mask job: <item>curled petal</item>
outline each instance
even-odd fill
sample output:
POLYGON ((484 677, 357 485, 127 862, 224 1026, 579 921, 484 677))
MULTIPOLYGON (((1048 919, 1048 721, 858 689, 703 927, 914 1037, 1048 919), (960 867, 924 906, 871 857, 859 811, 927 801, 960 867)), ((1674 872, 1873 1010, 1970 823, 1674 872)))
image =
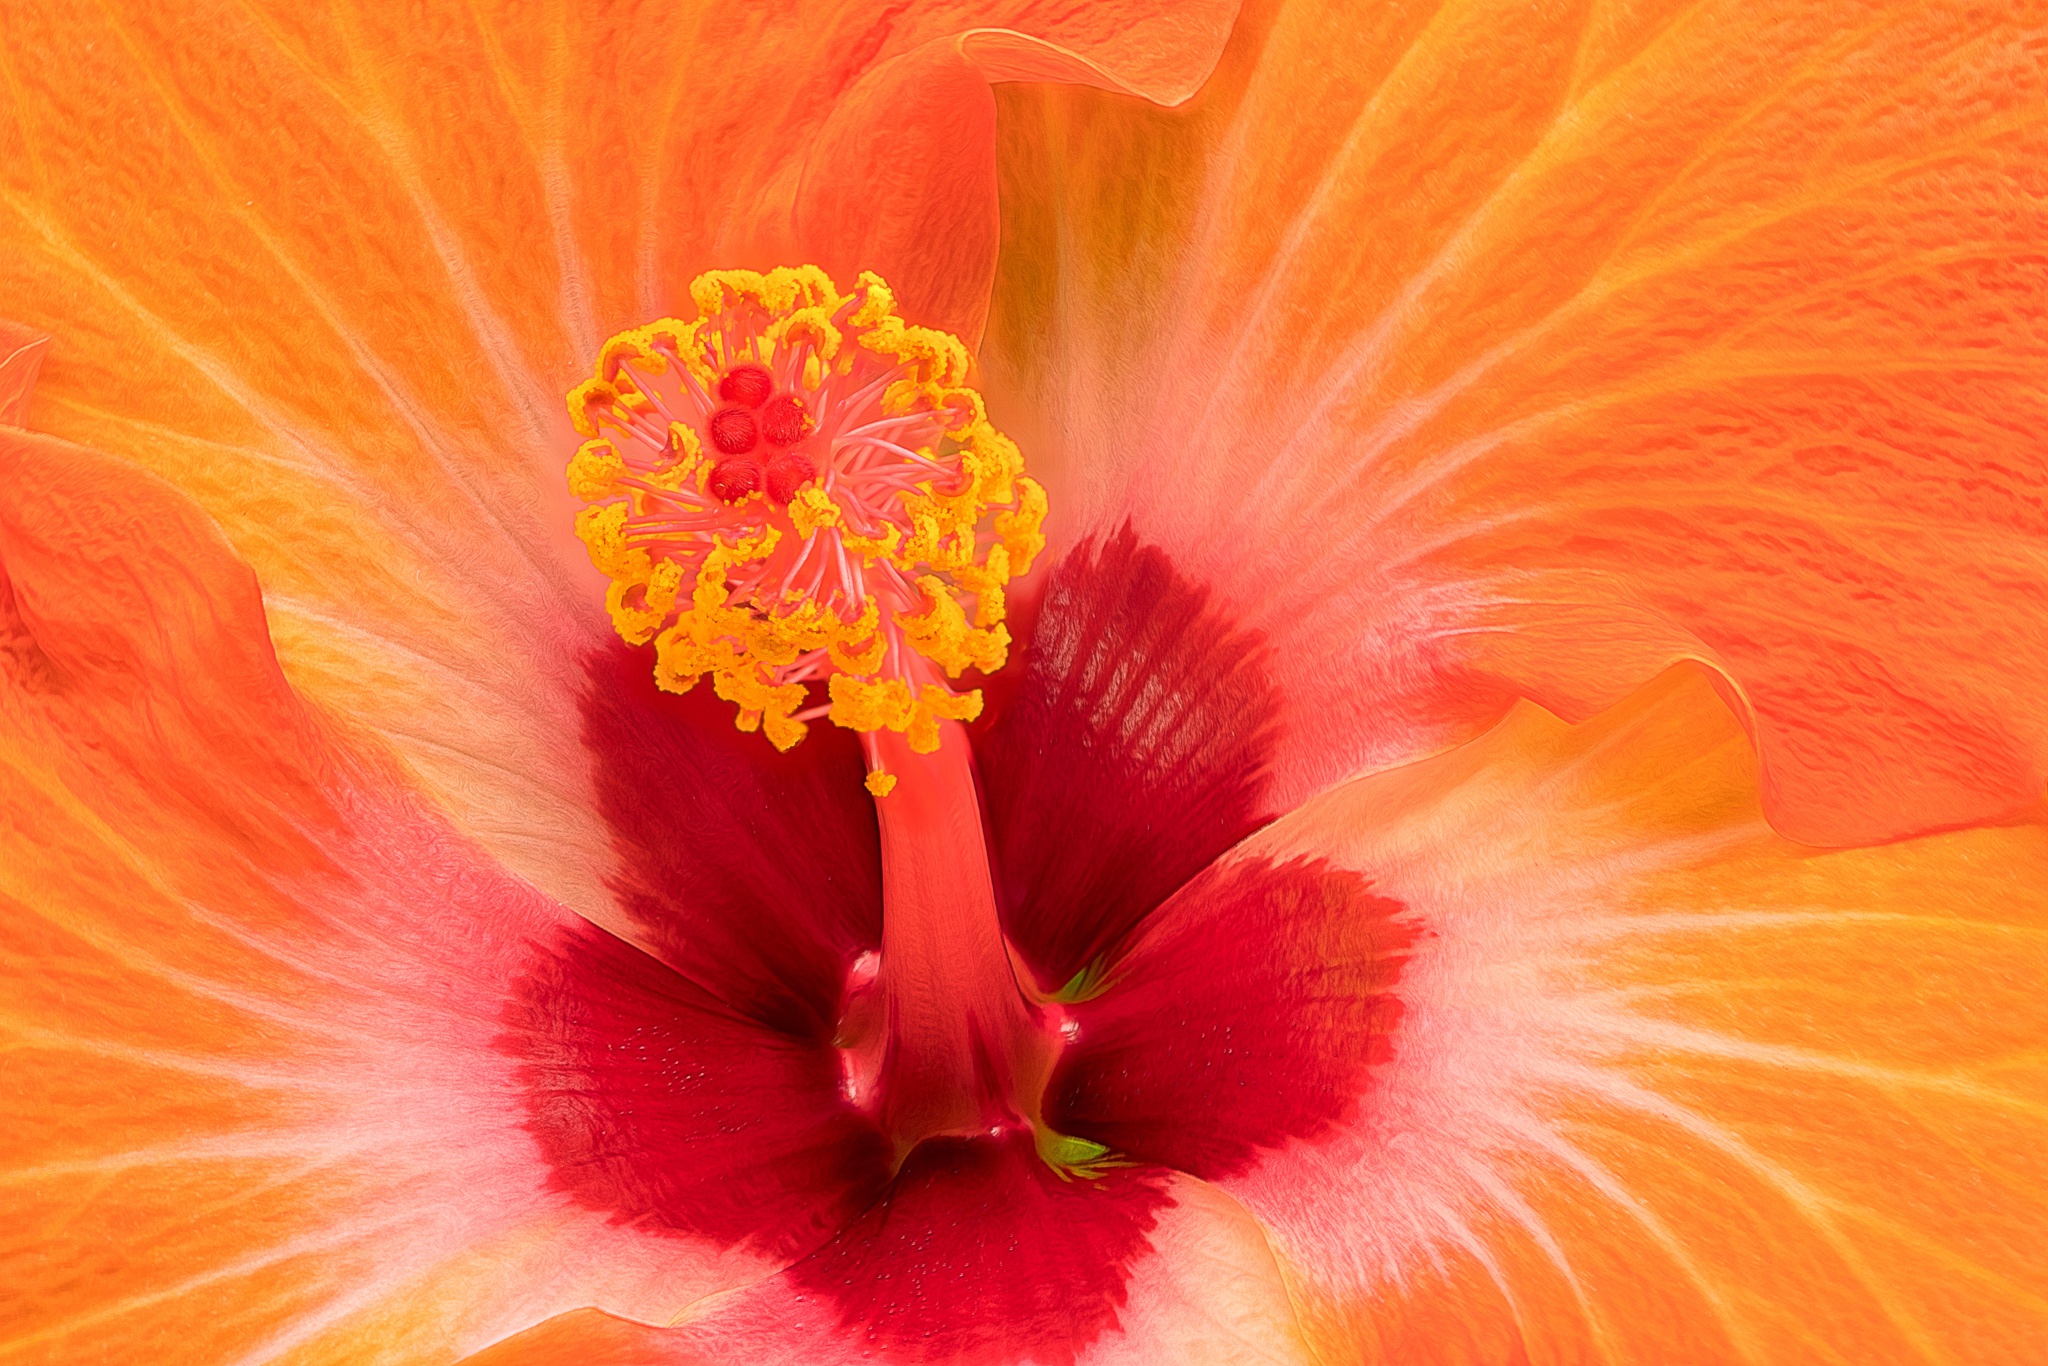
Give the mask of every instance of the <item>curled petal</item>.
POLYGON ((1323 725, 1298 729, 1276 769, 1283 804, 1359 771, 1425 753, 1490 722, 1517 695, 1582 718, 1681 658, 1719 669, 1763 755, 1765 806, 1777 828, 1808 843, 1847 844, 2003 817, 2038 799, 2048 778, 2048 732, 2028 682, 2048 667, 2048 474, 2038 437, 2047 351, 2039 110, 2048 97, 2028 16, 2008 10, 1884 10, 1851 3, 1556 7, 1535 15, 1497 5, 1375 10, 1300 0, 1249 26, 1194 115, 1169 120, 1069 92, 1035 92, 1004 187, 1016 278, 998 281, 989 401, 1038 458, 1073 536, 1135 521, 1275 647, 1283 690, 1323 725), (1173 193, 1127 195, 1129 180, 1178 186, 1173 193), (1048 413, 1036 429, 1009 409, 1048 413))
POLYGON ((194 495, 263 579, 279 649, 296 687, 385 734, 463 825, 520 875, 578 910, 620 925, 606 885, 615 865, 579 734, 580 660, 609 630, 571 527, 559 397, 609 332, 672 311, 707 267, 771 265, 801 244, 829 256, 838 232, 918 273, 893 282, 921 304, 978 318, 994 251, 994 232, 927 252, 901 237, 944 226, 908 206, 950 204, 970 223, 993 229, 993 128, 945 123, 965 140, 904 141, 882 68, 911 73, 930 51, 964 102, 948 119, 988 112, 987 79, 1022 75, 1020 52, 1038 53, 1035 78, 1091 79, 1158 98, 1182 98, 1216 59, 1234 4, 696 6, 673 12, 589 4, 562 11, 435 1, 400 13, 379 5, 211 4, 173 16, 145 4, 10 14, 8 51, 35 53, 0 84, 0 299, 24 325, 56 337, 35 407, 40 428, 130 458, 194 495), (823 156, 864 189, 859 213, 797 212, 806 169, 823 156))
POLYGON ((292 693, 271 651, 254 576, 191 502, 124 463, 54 438, 0 434, 0 930, 7 1068, 7 1266, 19 1303, 0 1339, 9 1350, 51 1360, 238 1360, 300 1352, 343 1359, 449 1359, 550 1313, 592 1303, 655 1316, 757 1271, 749 1258, 615 1224, 555 1188, 530 1129, 517 1062, 499 1047, 507 983, 531 962, 531 942, 567 930, 574 918, 496 866, 420 797, 380 745, 352 735, 292 693))
POLYGON ((2048 1138, 2038 1043, 2048 1019, 2037 983, 2048 962, 2048 826, 2027 824, 1940 835, 1853 851, 1819 853, 1775 835, 1762 819, 1753 748, 1702 670, 1674 669, 1613 710, 1573 727, 1525 703, 1486 737, 1434 759, 1344 785, 1252 838, 1241 858, 1317 857, 1357 872, 1408 909, 1419 932, 1398 987, 1404 1012, 1388 1060, 1346 1131, 1274 1154, 1247 1175, 1226 1179, 1303 1269, 1318 1334, 1371 1362, 1604 1358, 1640 1362, 1810 1359, 1819 1343, 1850 1360, 1958 1359, 2018 1366, 2048 1329, 2037 1247, 2048 1234, 2048 1189, 2032 1156, 2048 1138))
POLYGON ((463 1359, 461 1366, 554 1366, 572 1360, 587 1366, 706 1366, 706 1361, 665 1329, 586 1308, 560 1314, 463 1359))

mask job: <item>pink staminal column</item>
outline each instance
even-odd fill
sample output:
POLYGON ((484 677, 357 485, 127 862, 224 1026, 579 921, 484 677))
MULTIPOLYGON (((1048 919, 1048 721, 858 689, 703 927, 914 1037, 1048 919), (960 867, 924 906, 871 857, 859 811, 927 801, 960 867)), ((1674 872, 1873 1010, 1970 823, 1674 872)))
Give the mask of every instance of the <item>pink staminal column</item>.
POLYGON ((1067 1013, 1022 982, 999 923, 970 744, 958 722, 943 722, 940 746, 932 754, 916 754, 901 734, 883 731, 867 737, 870 764, 897 776, 893 791, 877 800, 881 838, 884 911, 880 960, 864 959, 852 972, 842 1034, 850 1096, 870 1109, 896 1146, 899 1163, 918 1142, 937 1136, 991 1134, 1026 1128, 1036 1131, 1042 1149, 1058 1138, 1042 1129, 1042 1096, 1063 1039, 1067 1013))

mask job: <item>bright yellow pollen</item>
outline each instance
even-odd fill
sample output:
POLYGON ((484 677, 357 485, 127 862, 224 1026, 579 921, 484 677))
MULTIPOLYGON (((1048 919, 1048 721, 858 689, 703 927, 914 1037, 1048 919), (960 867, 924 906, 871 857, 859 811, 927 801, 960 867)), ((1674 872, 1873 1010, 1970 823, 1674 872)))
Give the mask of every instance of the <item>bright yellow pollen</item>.
MULTIPOLYGON (((710 675, 716 694, 737 706, 736 724, 787 750, 821 716, 856 731, 898 730, 922 753, 937 747, 941 720, 971 720, 981 712, 981 690, 954 688, 964 672, 1001 669, 1009 653, 1005 588, 1044 548, 1045 491, 1025 475, 1019 449, 989 422, 981 396, 966 384, 972 359, 956 337, 904 323, 884 282, 869 272, 844 292, 821 270, 808 265, 765 272, 710 271, 690 285, 695 319, 666 319, 615 335, 603 345, 593 375, 568 393, 569 414, 584 439, 566 468, 570 491, 587 505, 575 522, 595 566, 611 580, 606 605, 623 640, 655 646, 654 674, 661 688, 682 693, 710 675), (750 448, 744 421, 712 441, 711 415, 746 399, 761 369, 773 380, 774 403, 801 405, 799 425, 761 426, 750 448)), ((867 788, 884 796, 895 778, 872 771, 867 788)))

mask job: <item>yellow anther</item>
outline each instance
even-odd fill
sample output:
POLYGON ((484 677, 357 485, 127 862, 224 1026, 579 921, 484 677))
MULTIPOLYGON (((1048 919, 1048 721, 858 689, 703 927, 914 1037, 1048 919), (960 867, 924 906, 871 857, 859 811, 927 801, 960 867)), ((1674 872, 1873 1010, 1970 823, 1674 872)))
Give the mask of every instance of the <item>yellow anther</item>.
POLYGON ((888 640, 879 634, 874 634, 865 647, 849 648, 843 641, 835 642, 829 647, 829 657, 832 663, 845 674, 870 675, 880 668, 888 648, 888 640))
POLYGON ((815 349, 811 359, 827 364, 836 357, 842 340, 841 332, 831 321, 831 311, 823 307, 802 308, 771 325, 764 334, 769 343, 779 348, 788 345, 794 337, 810 341, 815 349))
POLYGON ((789 517, 799 536, 808 539, 821 527, 838 527, 843 519, 838 505, 816 485, 802 488, 789 504, 789 517))
POLYGON ((983 695, 978 688, 963 694, 954 694, 935 685, 926 684, 919 693, 907 731, 908 742, 915 753, 931 753, 938 747, 939 739, 938 721, 942 719, 969 721, 979 717, 983 704, 983 695))
POLYGON ((736 299, 759 298, 765 282, 758 272, 739 270, 713 270, 698 276, 689 287, 690 296, 703 316, 711 316, 721 313, 726 306, 728 290, 736 299))
POLYGON ((853 315, 851 320, 854 326, 864 329, 873 327, 883 320, 894 315, 896 301, 893 292, 877 273, 864 271, 858 278, 858 284, 866 293, 865 300, 853 315))
POLYGON ((1018 479, 1018 507, 1016 511, 998 513, 994 519, 994 529, 1007 551, 1013 577, 1028 574, 1037 554, 1043 550, 1046 540, 1040 529, 1048 510, 1048 500, 1042 487, 1031 479, 1018 479))
POLYGON ((863 731, 886 729, 901 731, 908 726, 914 714, 915 700, 907 683, 900 679, 864 679, 840 672, 831 676, 828 686, 831 703, 830 717, 835 723, 847 728, 863 731))
POLYGON ((844 624, 828 647, 828 657, 833 665, 843 673, 861 676, 872 675, 880 668, 889 646, 889 639, 878 630, 880 613, 876 600, 871 595, 865 602, 862 612, 853 622, 844 624))
POLYGON ((628 547, 623 533, 629 510, 624 502, 587 507, 578 513, 575 525, 576 533, 583 542, 594 566, 601 572, 612 578, 632 578, 647 573, 651 567, 645 552, 628 547))
POLYGON ((576 431, 587 437, 596 437, 598 433, 598 421, 618 404, 620 396, 613 383, 600 376, 583 382, 570 391, 568 402, 569 409, 576 431))
POLYGON ((573 495, 586 502, 593 502, 609 496, 618 491, 618 480, 626 474, 626 465, 610 440, 594 439, 584 443, 570 462, 567 471, 568 482, 573 495))
POLYGON ((898 617, 907 641, 921 654, 935 661, 953 678, 969 667, 992 673, 1006 663, 1009 638, 1007 628, 999 624, 986 629, 970 626, 959 602, 936 577, 927 575, 917 581, 926 596, 926 612, 898 617))
POLYGON ((966 568, 956 574, 963 586, 975 592, 977 601, 975 623, 977 627, 992 627, 1004 622, 1008 608, 1003 588, 1011 577, 1007 549, 1004 545, 999 544, 991 548, 984 566, 966 568))
POLYGON ((659 373, 666 368, 666 360, 651 344, 652 328, 641 328, 619 333, 608 340, 601 349, 598 368, 599 376, 609 382, 616 382, 620 368, 629 361, 652 373, 659 373))
POLYGON ((884 523, 882 535, 872 537, 863 537, 848 532, 841 538, 850 552, 866 557, 877 557, 894 562, 898 562, 898 554, 903 540, 902 529, 895 521, 884 523))
MULTIPOLYGON (((889 287, 869 272, 846 292, 815 266, 708 272, 690 284, 696 319, 664 319, 616 335, 602 347, 594 374, 569 394, 570 415, 585 438, 566 470, 572 493, 588 503, 575 524, 595 566, 611 580, 606 606, 622 639, 654 646, 656 682, 682 692, 709 674, 717 694, 737 707, 736 724, 787 749, 820 714, 854 730, 903 732, 917 751, 937 745, 941 722, 979 715, 981 692, 948 685, 968 670, 995 671, 1008 659, 1006 586, 1043 548, 1044 490, 1023 475, 1022 454, 988 420, 984 401, 967 383, 972 357, 956 337, 904 322, 889 287), (737 456, 708 439, 721 392, 758 394, 764 369, 778 404, 796 403, 809 427, 737 456)), ((894 779, 878 772, 868 780, 879 796, 894 779)))
POLYGON ((635 590, 646 586, 617 579, 607 591, 607 609, 620 636, 630 644, 644 644, 650 639, 667 615, 666 610, 654 610, 630 600, 635 590))

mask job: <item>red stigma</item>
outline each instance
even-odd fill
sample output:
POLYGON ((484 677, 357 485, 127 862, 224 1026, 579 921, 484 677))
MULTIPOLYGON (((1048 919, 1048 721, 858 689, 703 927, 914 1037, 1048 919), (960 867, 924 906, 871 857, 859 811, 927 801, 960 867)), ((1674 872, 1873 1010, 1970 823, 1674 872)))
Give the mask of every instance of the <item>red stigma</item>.
POLYGON ((740 455, 752 450, 758 442, 758 429, 754 415, 742 407, 726 407, 712 414, 708 424, 712 442, 719 451, 731 455, 740 455))
POLYGON ((741 365, 735 367, 721 379, 717 390, 721 399, 750 408, 757 408, 769 398, 773 391, 773 378, 765 368, 754 365, 741 365))
POLYGON ((722 460, 711 470, 707 481, 708 489, 715 497, 728 504, 736 503, 761 489, 763 480, 763 472, 759 461, 745 458, 722 460))
POLYGON ((790 395, 779 395, 768 401, 763 407, 760 414, 761 432, 772 445, 789 446, 803 439, 812 428, 812 421, 802 401, 790 395))
POLYGON ((788 504, 805 483, 816 477, 817 472, 815 462, 808 456, 798 452, 784 452, 773 459, 767 467, 766 478, 766 489, 771 500, 778 504, 788 504))

